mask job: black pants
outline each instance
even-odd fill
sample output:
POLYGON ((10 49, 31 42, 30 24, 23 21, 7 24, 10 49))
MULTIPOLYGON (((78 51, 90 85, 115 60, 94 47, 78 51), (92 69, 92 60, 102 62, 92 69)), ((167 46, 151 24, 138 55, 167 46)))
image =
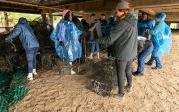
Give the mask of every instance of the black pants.
POLYGON ((110 45, 107 49, 108 55, 108 57, 112 55, 112 47, 110 45))
POLYGON ((131 63, 133 62, 129 61, 125 61, 117 60, 115 61, 116 63, 117 76, 118 80, 118 86, 119 94, 124 94, 124 88, 125 84, 124 86, 125 82, 125 76, 126 76, 128 84, 128 86, 132 86, 132 76, 131 63))

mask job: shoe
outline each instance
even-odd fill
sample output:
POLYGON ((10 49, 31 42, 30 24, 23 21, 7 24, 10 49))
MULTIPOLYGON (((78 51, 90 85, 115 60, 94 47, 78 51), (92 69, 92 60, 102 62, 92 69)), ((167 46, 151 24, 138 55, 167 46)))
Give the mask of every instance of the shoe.
POLYGON ((137 76, 143 76, 145 74, 137 71, 132 73, 134 74, 132 75, 137 76))
POLYGON ((77 73, 75 71, 71 70, 71 75, 75 75, 77 73))
POLYGON ((38 75, 35 68, 34 70, 33 68, 33 75, 37 76, 38 75))
POLYGON ((33 74, 31 73, 29 73, 27 77, 27 80, 32 81, 33 79, 33 74))
POLYGON ((88 58, 89 59, 91 59, 92 61, 93 57, 93 53, 92 52, 88 58))
POLYGON ((162 69, 162 66, 157 67, 151 68, 157 70, 162 69))
POLYGON ((124 94, 115 94, 113 97, 122 101, 123 99, 124 101, 124 94))
POLYGON ((152 63, 151 63, 147 62, 149 63, 145 63, 145 65, 152 66, 152 63))
POLYGON ((98 51, 97 55, 97 58, 100 59, 100 53, 98 51))
POLYGON ((132 91, 132 85, 129 85, 125 86, 126 93, 127 91, 128 93, 132 91))

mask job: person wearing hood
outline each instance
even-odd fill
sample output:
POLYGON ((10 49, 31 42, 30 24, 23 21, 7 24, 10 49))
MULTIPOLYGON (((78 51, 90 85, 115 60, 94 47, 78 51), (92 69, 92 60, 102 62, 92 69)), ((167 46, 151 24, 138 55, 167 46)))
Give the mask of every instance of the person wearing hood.
POLYGON ((154 47, 151 58, 148 62, 147 65, 152 65, 155 60, 156 62, 156 67, 153 69, 161 69, 162 67, 161 61, 161 57, 165 54, 170 52, 171 48, 172 39, 171 38, 171 30, 169 26, 165 23, 166 15, 165 13, 159 13, 158 15, 157 13, 156 20, 156 24, 153 30, 150 31, 152 32, 150 32, 152 36, 152 42, 154 47))
MULTIPOLYGON (((68 62, 72 67, 72 62, 76 60, 77 59, 81 58, 82 53, 82 49, 81 45, 79 41, 80 36, 82 33, 77 27, 72 20, 72 12, 70 10, 66 9, 63 12, 63 17, 57 25, 55 29, 53 31, 50 37, 54 42, 55 43, 55 47, 57 55, 62 59, 68 62)), ((71 68, 71 74, 76 74, 75 71, 74 72, 71 68)))
POLYGON ((100 43, 101 44, 105 44, 112 45, 112 57, 116 58, 115 59, 115 63, 117 72, 118 88, 118 91, 119 89, 117 96, 119 98, 123 98, 125 93, 124 92, 125 88, 128 91, 130 91, 132 86, 132 75, 131 64, 134 59, 137 55, 137 38, 138 34, 137 27, 137 20, 135 16, 129 13, 129 8, 130 10, 129 3, 126 1, 122 1, 120 2, 119 2, 116 8, 116 15, 118 20, 112 29, 110 34, 109 37, 105 38, 101 38, 96 41, 100 43), (125 87, 125 75, 127 78, 127 84, 125 87))
POLYGON ((24 49, 25 49, 27 61, 28 61, 28 77, 27 75, 28 80, 33 80, 33 75, 37 75, 36 68, 36 57, 39 47, 39 43, 32 29, 28 23, 27 19, 22 17, 21 17, 18 22, 14 29, 12 31, 8 36, 6 39, 6 41, 9 41, 17 37, 19 37, 20 40, 24 49))

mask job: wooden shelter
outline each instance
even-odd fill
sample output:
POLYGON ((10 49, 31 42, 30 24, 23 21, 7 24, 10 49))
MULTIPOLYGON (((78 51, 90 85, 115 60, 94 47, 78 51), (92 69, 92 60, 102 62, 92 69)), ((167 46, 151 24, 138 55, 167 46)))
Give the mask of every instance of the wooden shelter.
MULTIPOLYGON (((31 13, 41 14, 62 11, 63 9, 68 7, 70 9, 74 11, 74 12, 82 15, 92 13, 90 12, 104 13, 109 14, 114 10, 116 5, 119 1, 120 0, 0 0, 0 10, 3 11, 9 11, 31 13)), ((148 13, 152 15, 154 15, 159 12, 166 12, 168 15, 167 20, 173 22, 178 22, 179 20, 179 0, 128 0, 131 4, 131 8, 132 6, 133 10, 137 12, 137 11, 141 10, 148 13)))

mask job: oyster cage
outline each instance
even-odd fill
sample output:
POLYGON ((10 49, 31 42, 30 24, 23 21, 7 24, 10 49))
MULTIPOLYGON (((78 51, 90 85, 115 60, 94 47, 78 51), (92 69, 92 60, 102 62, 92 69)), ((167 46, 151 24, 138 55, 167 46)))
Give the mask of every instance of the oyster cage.
POLYGON ((101 62, 94 63, 92 70, 95 71, 94 75, 90 76, 90 82, 89 89, 90 89, 99 95, 103 96, 107 96, 111 94, 111 91, 113 87, 117 85, 117 80, 116 69, 114 65, 114 61, 112 60, 105 60, 103 61, 99 61, 101 62))

